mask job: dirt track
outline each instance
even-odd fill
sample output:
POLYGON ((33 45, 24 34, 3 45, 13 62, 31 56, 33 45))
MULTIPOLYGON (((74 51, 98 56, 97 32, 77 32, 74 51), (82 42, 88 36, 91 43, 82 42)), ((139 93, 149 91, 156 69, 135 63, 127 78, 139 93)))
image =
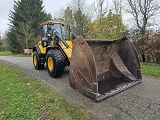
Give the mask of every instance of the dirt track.
POLYGON ((9 62, 14 64, 23 69, 26 73, 31 75, 37 78, 50 86, 59 93, 63 95, 65 97, 82 106, 86 108, 88 112, 92 114, 94 119, 97 120, 160 120, 160 78, 158 78, 147 76, 143 76, 143 83, 142 83, 131 88, 114 96, 102 101, 97 103, 92 101, 92 100, 82 95, 81 94, 70 87, 68 81, 68 70, 66 69, 64 74, 61 78, 57 79, 54 79, 50 77, 49 76, 46 69, 45 70, 41 70, 39 71, 35 70, 32 64, 32 58, 30 57, 16 57, 0 56, 0 60, 8 61, 9 62))

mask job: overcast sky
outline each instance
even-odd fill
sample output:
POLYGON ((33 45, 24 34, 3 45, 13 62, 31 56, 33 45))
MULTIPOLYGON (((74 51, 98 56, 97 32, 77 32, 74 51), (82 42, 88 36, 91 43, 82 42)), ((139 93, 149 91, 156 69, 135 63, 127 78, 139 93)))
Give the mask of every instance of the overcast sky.
MULTIPOLYGON (((9 16, 8 18, 9 12, 11 10, 13 10, 14 0, 0 0, 1 1, 0 6, 0 33, 2 36, 7 29, 8 29, 8 25, 6 24, 10 23, 8 21, 9 16)), ((53 11, 57 11, 58 12, 61 8, 65 8, 71 0, 43 0, 43 4, 45 5, 45 8, 44 8, 47 13, 51 13, 51 15, 55 12, 53 11)))
MULTIPOLYGON (((0 6, 0 35, 2 36, 7 29, 8 29, 8 25, 6 24, 10 23, 8 21, 9 16, 8 18, 9 12, 11 10, 13 10, 14 0, 0 0, 1 1, 0 6)), ((72 1, 70 0, 43 0, 43 4, 45 5, 45 8, 44 8, 46 12, 51 14, 52 15, 57 12, 62 8, 64 8, 72 1)), ((90 3, 94 1, 95 0, 86 0, 88 4, 89 3, 90 3)))
MULTIPOLYGON (((0 6, 0 35, 3 36, 4 32, 8 29, 8 25, 7 24, 9 23, 8 18, 10 17, 8 17, 10 9, 11 10, 13 10, 14 0, 0 0, 1 1, 0 6)), ((72 0, 43 0, 43 5, 44 3, 45 8, 44 8, 46 12, 51 14, 53 17, 53 14, 59 11, 60 11, 61 8, 66 8, 72 0)), ((128 16, 129 15, 124 14, 123 17, 124 21, 126 25, 127 26, 129 26, 132 22, 133 24, 133 19, 128 16)), ((86 0, 87 3, 90 4, 94 2, 95 1, 97 0, 86 0)), ((159 18, 159 16, 156 16, 156 18, 159 18)), ((159 20, 158 24, 160 22, 159 20)), ((156 25, 159 26, 159 25, 160 24, 156 25)), ((112 0, 107 0, 110 1, 112 0)))
MULTIPOLYGON (((8 18, 10 17, 8 17, 10 10, 13 10, 14 0, 0 0, 1 1, 0 6, 0 25, 1 23, 0 30, 0 35, 3 36, 5 32, 8 28, 8 25, 7 24, 9 23, 8 18)), ((43 5, 46 7, 44 8, 46 12, 51 14, 53 17, 53 14, 58 13, 56 12, 60 11, 61 8, 66 8, 72 0, 43 0, 43 5)), ((89 4, 93 3, 96 0, 86 0, 86 3, 89 4)))

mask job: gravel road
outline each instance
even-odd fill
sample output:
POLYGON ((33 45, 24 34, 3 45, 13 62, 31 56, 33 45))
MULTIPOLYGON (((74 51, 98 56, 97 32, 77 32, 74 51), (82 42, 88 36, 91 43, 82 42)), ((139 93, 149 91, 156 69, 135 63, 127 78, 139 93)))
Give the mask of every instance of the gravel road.
POLYGON ((68 82, 68 70, 66 69, 64 74, 61 78, 57 79, 54 79, 50 77, 49 76, 46 69, 45 70, 41 70, 39 71, 35 70, 32 64, 32 58, 30 57, 18 57, 0 56, 0 60, 3 60, 12 63, 21 68, 28 74, 42 81, 46 84, 51 86, 57 92, 61 94, 75 103, 80 105, 86 108, 88 112, 92 114, 93 115, 93 119, 98 120, 160 120, 160 78, 153 77, 147 76, 143 76, 143 81, 142 83, 135 86, 118 94, 108 98, 105 100, 98 102, 97 103, 93 101, 85 96, 81 95, 80 93, 75 90, 71 88, 68 82))

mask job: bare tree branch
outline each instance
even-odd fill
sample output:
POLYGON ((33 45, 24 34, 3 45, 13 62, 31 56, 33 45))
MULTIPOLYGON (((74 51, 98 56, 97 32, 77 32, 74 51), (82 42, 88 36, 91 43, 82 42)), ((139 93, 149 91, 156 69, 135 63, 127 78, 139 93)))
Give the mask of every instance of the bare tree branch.
POLYGON ((95 4, 95 8, 94 6, 95 11, 97 14, 97 18, 101 18, 105 16, 108 11, 108 2, 104 0, 98 0, 97 4, 96 2, 95 4))
POLYGON ((145 34, 146 27, 148 23, 148 20, 152 17, 156 15, 160 9, 159 0, 128 0, 128 3, 130 7, 131 8, 127 10, 128 12, 132 14, 136 22, 137 26, 141 31, 142 34, 145 34))

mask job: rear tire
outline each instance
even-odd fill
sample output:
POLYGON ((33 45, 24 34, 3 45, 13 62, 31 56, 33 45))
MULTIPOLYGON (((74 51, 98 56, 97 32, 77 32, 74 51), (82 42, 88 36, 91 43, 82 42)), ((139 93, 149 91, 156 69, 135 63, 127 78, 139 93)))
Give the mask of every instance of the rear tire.
POLYGON ((44 69, 44 64, 41 63, 40 58, 40 57, 36 51, 34 51, 33 54, 33 64, 36 70, 44 69))
POLYGON ((54 50, 49 50, 46 57, 46 63, 48 72, 51 77, 56 78, 60 77, 64 72, 65 66, 65 58, 61 51, 56 49, 54 50))

